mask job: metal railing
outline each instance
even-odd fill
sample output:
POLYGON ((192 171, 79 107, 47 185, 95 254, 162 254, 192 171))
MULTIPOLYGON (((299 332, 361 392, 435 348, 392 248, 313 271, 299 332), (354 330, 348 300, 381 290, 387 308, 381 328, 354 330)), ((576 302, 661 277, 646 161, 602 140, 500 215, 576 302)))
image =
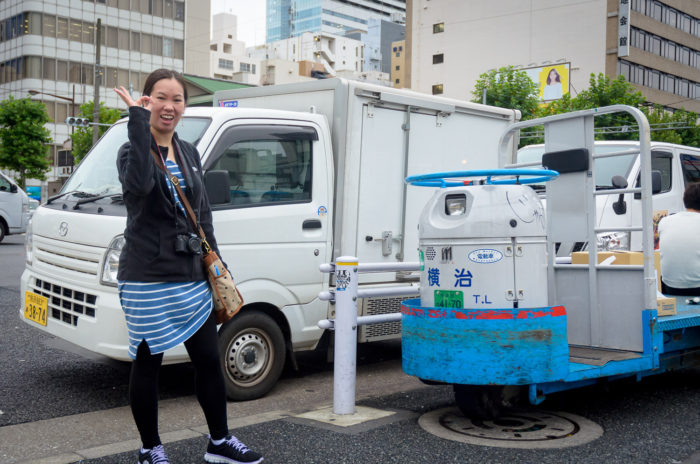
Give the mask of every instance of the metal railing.
POLYGON ((333 403, 333 413, 338 415, 353 414, 355 410, 355 391, 357 340, 357 327, 361 325, 401 321, 401 312, 358 317, 357 310, 357 298, 366 298, 392 296, 415 296, 419 294, 419 286, 358 289, 358 273, 364 272, 419 271, 420 263, 359 263, 356 257, 344 256, 336 259, 335 263, 320 265, 320 272, 335 273, 336 286, 334 291, 324 291, 319 293, 319 299, 326 301, 334 301, 336 318, 320 320, 317 325, 323 329, 335 330, 333 403))

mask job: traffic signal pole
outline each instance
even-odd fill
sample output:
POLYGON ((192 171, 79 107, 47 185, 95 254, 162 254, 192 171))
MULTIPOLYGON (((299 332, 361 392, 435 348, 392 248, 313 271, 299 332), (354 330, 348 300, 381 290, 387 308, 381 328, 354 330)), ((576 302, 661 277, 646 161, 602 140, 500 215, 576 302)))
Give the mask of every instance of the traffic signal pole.
MULTIPOLYGON (((95 38, 95 57, 94 80, 94 96, 93 123, 99 123, 99 93, 101 74, 100 58, 101 52, 101 18, 97 19, 95 38)), ((98 127, 93 126, 93 146, 97 143, 99 132, 98 127)))

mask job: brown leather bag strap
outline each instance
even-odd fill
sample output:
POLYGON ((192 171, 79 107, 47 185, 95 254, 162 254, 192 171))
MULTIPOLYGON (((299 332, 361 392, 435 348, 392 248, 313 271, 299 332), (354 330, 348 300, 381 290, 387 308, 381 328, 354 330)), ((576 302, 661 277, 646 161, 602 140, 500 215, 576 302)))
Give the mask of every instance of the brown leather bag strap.
POLYGON ((204 248, 205 252, 209 253, 211 249, 202 228, 198 223, 193 210, 187 198, 181 188, 177 177, 170 173, 165 166, 160 155, 156 154, 154 150, 150 149, 151 153, 156 161, 156 165, 164 172, 175 188, 182 204, 184 207, 193 226, 198 232, 204 248))

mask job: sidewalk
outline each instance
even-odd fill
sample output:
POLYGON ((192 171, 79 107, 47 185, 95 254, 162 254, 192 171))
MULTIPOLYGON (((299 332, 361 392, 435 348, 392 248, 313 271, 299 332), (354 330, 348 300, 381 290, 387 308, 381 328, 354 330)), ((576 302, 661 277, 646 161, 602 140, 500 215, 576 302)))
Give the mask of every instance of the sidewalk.
MULTIPOLYGON (((140 445, 129 407, 122 407, 113 409, 45 420, 0 428, 0 463, 40 463, 65 464, 87 459, 99 458, 137 449, 140 445)), ((332 404, 332 371, 281 381, 270 394, 259 400, 228 404, 229 425, 232 429, 294 416, 332 404)), ((162 401, 159 405, 159 419, 162 439, 169 442, 205 436, 207 431, 203 414, 194 396, 162 401)), ((358 400, 381 394, 387 394, 419 388, 424 385, 416 379, 403 374, 399 359, 363 366, 358 371, 356 390, 358 400)))
MULTIPOLYGON (((596 423, 605 430, 601 437, 584 445, 558 449, 518 449, 477 446, 440 438, 425 431, 417 421, 427 412, 454 406, 451 386, 426 386, 401 372, 400 359, 360 367, 357 380, 358 415, 332 417, 332 373, 325 372, 294 380, 294 389, 290 388, 291 382, 283 382, 265 398, 249 402, 228 404, 231 431, 245 443, 265 456, 265 463, 348 464, 398 463, 417 464, 458 463, 574 463, 578 464, 629 463, 698 464, 700 427, 697 416, 700 405, 700 388, 694 385, 699 373, 694 371, 650 378, 641 383, 619 382, 606 388, 586 388, 550 396, 542 408, 576 414, 596 423)), ((0 462, 44 464, 134 464, 139 445, 128 407, 8 427, 0 428, 0 462)), ((162 402, 161 412, 162 437, 171 462, 184 464, 201 463, 206 443, 206 430, 201 412, 192 397, 162 402)))
MULTIPOLYGON (((664 464, 679 463, 690 464, 698 461, 686 460, 693 452, 698 430, 678 430, 672 422, 654 424, 648 429, 628 420, 622 410, 610 415, 590 410, 589 415, 606 428, 605 434, 597 440, 582 446, 552 450, 495 448, 469 445, 439 438, 428 433, 419 426, 418 419, 425 412, 450 406, 452 402, 451 387, 420 387, 412 390, 363 400, 360 406, 394 414, 374 420, 348 426, 340 426, 293 416, 235 428, 232 432, 252 448, 264 454, 266 464, 278 463, 291 464, 387 464, 392 463, 413 464, 464 463, 503 464, 507 463, 550 464, 574 463, 580 464, 635 463, 664 464), (623 416, 623 420, 616 420, 615 415, 623 416)), ((197 437, 166 444, 166 449, 173 464, 204 463, 202 458, 207 438, 197 437)), ((81 464, 134 464, 136 454, 132 451, 81 462, 81 464)))

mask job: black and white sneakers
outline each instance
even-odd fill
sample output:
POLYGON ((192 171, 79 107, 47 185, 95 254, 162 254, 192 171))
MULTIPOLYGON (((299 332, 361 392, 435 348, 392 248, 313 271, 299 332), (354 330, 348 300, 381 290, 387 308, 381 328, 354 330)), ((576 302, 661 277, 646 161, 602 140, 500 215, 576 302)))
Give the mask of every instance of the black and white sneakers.
POLYGON ((149 450, 144 452, 140 451, 139 453, 138 464, 170 464, 164 449, 163 445, 159 445, 149 450))
POLYGON ((216 445, 210 441, 203 459, 209 463, 232 464, 256 464, 263 461, 263 457, 258 453, 251 450, 235 437, 231 436, 226 438, 221 444, 216 445))

